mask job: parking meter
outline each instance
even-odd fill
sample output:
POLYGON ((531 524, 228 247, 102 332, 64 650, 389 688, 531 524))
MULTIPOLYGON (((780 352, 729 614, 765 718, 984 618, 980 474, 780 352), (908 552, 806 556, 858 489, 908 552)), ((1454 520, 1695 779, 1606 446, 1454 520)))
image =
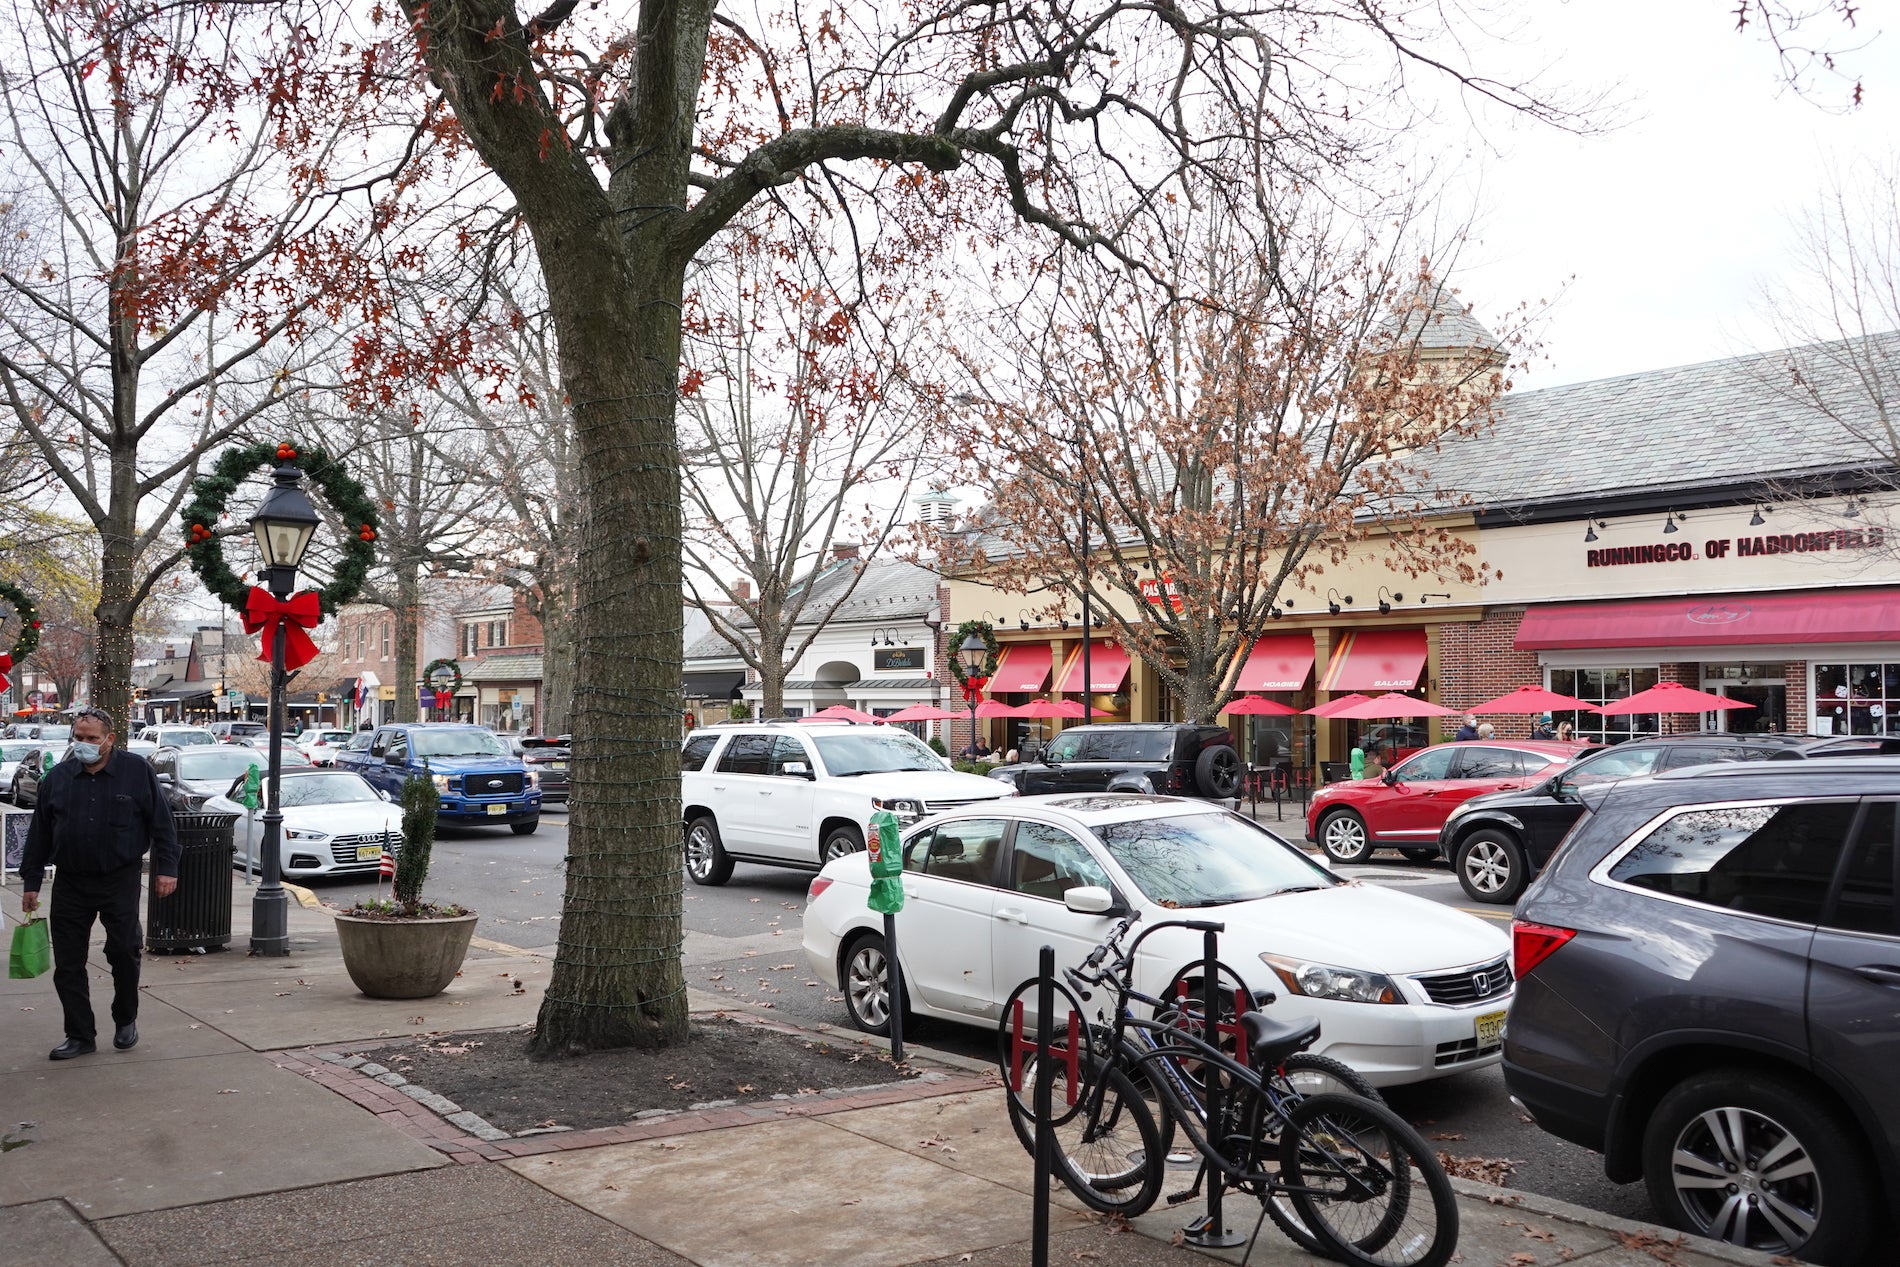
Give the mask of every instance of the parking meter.
POLYGON ((902 858, 898 835, 898 820, 892 812, 881 809, 873 812, 868 823, 869 831, 867 843, 871 881, 868 903, 869 908, 885 914, 894 914, 903 908, 904 894, 901 882, 902 858))

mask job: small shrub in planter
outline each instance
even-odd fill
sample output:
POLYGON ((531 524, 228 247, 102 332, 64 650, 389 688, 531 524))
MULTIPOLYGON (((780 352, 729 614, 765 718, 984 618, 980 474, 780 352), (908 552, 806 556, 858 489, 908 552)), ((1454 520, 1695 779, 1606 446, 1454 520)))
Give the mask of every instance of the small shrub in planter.
POLYGON ((364 994, 378 998, 424 998, 442 992, 460 971, 477 917, 461 906, 426 903, 421 895, 430 863, 439 797, 426 769, 405 779, 402 795, 404 844, 398 858, 392 898, 360 903, 336 916, 342 958, 353 981, 364 994))
POLYGON ((940 756, 948 756, 948 750, 946 745, 940 736, 932 736, 928 741, 928 745, 940 756))

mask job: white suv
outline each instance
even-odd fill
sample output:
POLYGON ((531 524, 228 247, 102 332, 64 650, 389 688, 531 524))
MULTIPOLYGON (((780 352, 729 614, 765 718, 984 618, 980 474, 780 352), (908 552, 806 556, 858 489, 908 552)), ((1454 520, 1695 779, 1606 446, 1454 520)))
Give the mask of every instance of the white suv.
POLYGON ((941 757, 907 731, 888 725, 814 721, 719 724, 690 734, 681 749, 682 795, 686 871, 697 885, 724 885, 736 861, 814 869, 830 860, 863 849, 866 822, 875 808, 891 809, 906 826, 924 815, 1015 794, 1014 789, 996 780, 952 771, 941 757))

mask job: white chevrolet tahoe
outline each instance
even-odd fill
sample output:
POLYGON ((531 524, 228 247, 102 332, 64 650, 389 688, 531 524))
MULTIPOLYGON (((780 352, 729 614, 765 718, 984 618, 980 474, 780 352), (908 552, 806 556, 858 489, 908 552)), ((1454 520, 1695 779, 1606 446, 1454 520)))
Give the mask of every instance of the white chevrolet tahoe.
POLYGON ((724 885, 737 861, 814 870, 833 858, 864 849, 865 825, 874 809, 890 809, 906 825, 927 814, 1016 794, 1013 788, 993 779, 953 771, 930 747, 899 727, 846 722, 814 721, 717 724, 689 735, 681 749, 684 848, 686 872, 697 885, 724 885))

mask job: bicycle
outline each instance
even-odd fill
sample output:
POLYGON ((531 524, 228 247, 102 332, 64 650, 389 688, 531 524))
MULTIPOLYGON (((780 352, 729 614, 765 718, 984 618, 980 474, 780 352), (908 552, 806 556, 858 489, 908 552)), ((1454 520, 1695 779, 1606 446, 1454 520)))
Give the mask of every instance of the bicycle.
MULTIPOLYGON (((1456 1248, 1458 1215, 1449 1180, 1423 1140, 1347 1068, 1303 1051, 1319 1035, 1317 1020, 1285 1025, 1267 1016, 1244 991, 1236 1000, 1232 1026, 1217 1015, 1214 1041, 1207 1040, 1205 1011, 1140 992, 1132 985, 1136 953, 1146 937, 1170 927, 1219 932, 1221 924, 1172 919, 1148 925, 1125 950, 1120 943, 1140 917, 1119 920, 1081 966, 1063 971, 1069 986, 1052 983, 1078 1019, 1096 987, 1115 991, 1107 1023, 1073 1021, 1063 1060, 1052 1072, 1056 1172, 1072 1193, 1091 1209, 1133 1217, 1153 1206, 1166 1172, 1166 1147, 1178 1125, 1203 1160, 1193 1187, 1171 1201, 1195 1196, 1212 1166, 1223 1184, 1261 1200, 1263 1216, 1308 1251, 1372 1267, 1443 1267, 1456 1248), (1304 1094, 1293 1076, 1302 1067, 1329 1075, 1351 1091, 1304 1094), (1229 1028, 1245 1043, 1251 1066, 1220 1050, 1218 1039, 1229 1028), (1219 1117, 1208 1120, 1206 1083, 1211 1076, 1219 1090, 1219 1117), (1135 1015, 1135 1003, 1152 1011, 1152 1020, 1135 1015), (1154 1093, 1154 1109, 1136 1083, 1154 1093)), ((1039 1071, 1020 1066, 1021 997, 1037 983, 1020 985, 1005 1008, 1003 1025, 1011 1087, 1028 1088, 1039 1071)), ((1034 1112, 1016 1089, 1005 1096, 1018 1137, 1033 1149, 1034 1112)))

